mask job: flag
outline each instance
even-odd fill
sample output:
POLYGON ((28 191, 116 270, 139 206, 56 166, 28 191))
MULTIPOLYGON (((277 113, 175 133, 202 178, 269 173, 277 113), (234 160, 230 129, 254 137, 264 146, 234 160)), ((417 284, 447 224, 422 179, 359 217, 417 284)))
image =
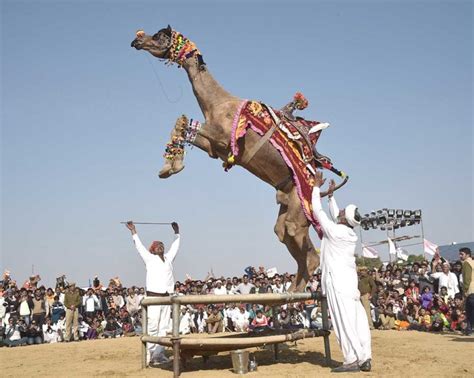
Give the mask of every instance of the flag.
POLYGON ((429 255, 435 255, 436 252, 438 247, 437 245, 431 242, 426 239, 424 239, 424 253, 428 254, 429 255))
POLYGON ((362 246, 362 257, 367 258, 378 258, 379 256, 378 251, 374 248, 363 245, 362 246))
POLYGON ((388 238, 389 250, 389 254, 392 255, 396 255, 396 250, 395 246, 393 242, 390 238, 388 238))
POLYGON ((396 251, 397 258, 406 261, 408 260, 408 256, 402 248, 397 248, 396 251))

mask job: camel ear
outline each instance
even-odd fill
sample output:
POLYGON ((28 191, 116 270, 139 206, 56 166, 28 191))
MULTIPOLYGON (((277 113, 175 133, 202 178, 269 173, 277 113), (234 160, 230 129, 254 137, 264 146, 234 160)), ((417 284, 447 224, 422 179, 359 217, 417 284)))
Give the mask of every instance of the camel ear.
POLYGON ((172 30, 172 29, 170 25, 168 24, 167 30, 171 36, 172 30))

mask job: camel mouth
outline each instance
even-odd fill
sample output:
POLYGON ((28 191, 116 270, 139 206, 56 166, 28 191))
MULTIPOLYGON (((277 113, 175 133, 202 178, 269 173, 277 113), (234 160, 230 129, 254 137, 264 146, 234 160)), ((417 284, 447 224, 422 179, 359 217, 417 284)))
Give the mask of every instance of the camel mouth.
POLYGON ((136 39, 134 39, 131 43, 131 47, 137 49, 135 50, 139 50, 142 49, 142 45, 138 39, 137 37, 136 39))

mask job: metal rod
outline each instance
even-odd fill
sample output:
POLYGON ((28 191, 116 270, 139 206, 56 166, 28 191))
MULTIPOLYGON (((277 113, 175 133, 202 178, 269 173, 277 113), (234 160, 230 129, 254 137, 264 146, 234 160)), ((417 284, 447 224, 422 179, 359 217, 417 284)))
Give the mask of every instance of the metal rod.
MULTIPOLYGON (((173 223, 169 222, 160 223, 154 222, 133 222, 133 224, 148 225, 170 225, 173 223)), ((128 222, 120 222, 120 224, 128 224, 128 222)))
POLYGON ((142 344, 141 348, 142 358, 142 367, 144 370, 147 366, 147 345, 145 340, 144 342, 144 338, 147 337, 148 329, 147 308, 147 306, 142 306, 142 344))
MULTIPOLYGON (((173 366, 174 378, 178 378, 180 374, 180 337, 179 333, 180 313, 180 303, 177 301, 173 301, 172 308, 172 332, 173 354, 173 366)), ((173 300, 178 297, 172 297, 173 300)))
POLYGON ((324 336, 324 343, 326 366, 331 366, 332 361, 331 356, 329 338, 329 329, 328 308, 327 299, 328 298, 325 297, 321 298, 321 308, 322 316, 323 330, 328 331, 328 334, 324 336))

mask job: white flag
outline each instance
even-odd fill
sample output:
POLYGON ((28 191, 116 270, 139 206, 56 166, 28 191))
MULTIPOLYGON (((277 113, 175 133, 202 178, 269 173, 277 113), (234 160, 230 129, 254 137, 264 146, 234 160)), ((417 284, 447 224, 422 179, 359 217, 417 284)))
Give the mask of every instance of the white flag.
POLYGON ((408 256, 402 248, 397 248, 396 251, 397 258, 406 261, 408 260, 408 256))
POLYGON ((362 257, 367 258, 378 258, 379 256, 378 251, 374 248, 363 245, 362 246, 362 257))
POLYGON ((424 239, 424 253, 434 256, 438 247, 437 245, 431 242, 426 239, 424 239))
POLYGON ((393 242, 390 238, 388 238, 389 250, 389 254, 392 255, 396 255, 396 250, 395 246, 393 242))

